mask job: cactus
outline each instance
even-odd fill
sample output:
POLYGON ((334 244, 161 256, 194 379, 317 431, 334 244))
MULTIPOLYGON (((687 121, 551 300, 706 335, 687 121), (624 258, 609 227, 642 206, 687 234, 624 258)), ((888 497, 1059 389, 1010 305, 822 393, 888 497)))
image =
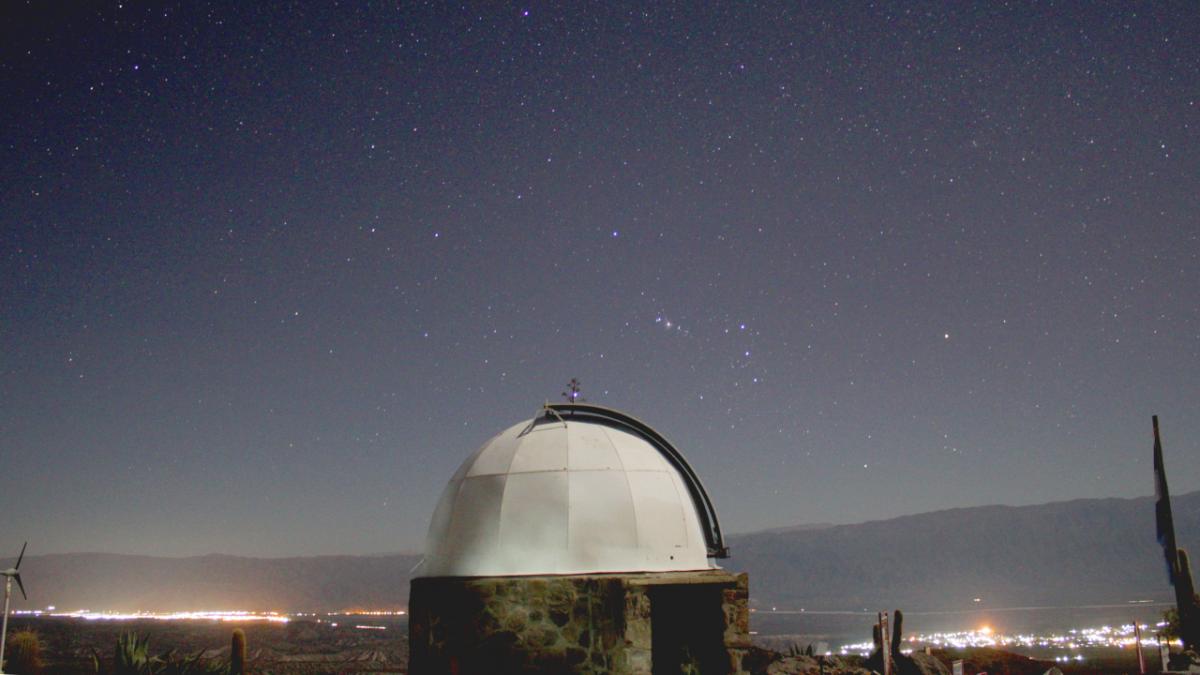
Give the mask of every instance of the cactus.
POLYGON ((815 655, 815 650, 814 645, 810 643, 806 647, 801 647, 799 643, 794 643, 788 648, 787 655, 794 658, 805 656, 812 657, 815 655))
POLYGON ((1200 601, 1197 597, 1191 574, 1189 558, 1184 550, 1177 547, 1174 524, 1166 478, 1161 439, 1159 433, 1158 416, 1152 417, 1154 437, 1153 455, 1156 501, 1155 505, 1157 538, 1162 547, 1167 565, 1168 578, 1175 591, 1177 627, 1177 633, 1184 643, 1185 650, 1194 651, 1200 650, 1200 601))
POLYGON ((1189 556, 1183 548, 1177 549, 1178 569, 1176 580, 1178 600, 1179 636, 1188 649, 1197 649, 1200 645, 1200 599, 1196 595, 1191 570, 1189 556))
POLYGON ((1189 556, 1185 549, 1177 548, 1178 568, 1178 573, 1177 582, 1185 596, 1195 597, 1195 590, 1191 570, 1189 556))
POLYGON ((239 628, 233 630, 232 637, 230 660, 229 671, 230 675, 244 675, 245 671, 246 657, 246 639, 244 631, 239 628))
POLYGON ((880 624, 873 625, 873 638, 875 649, 863 664, 864 668, 881 673, 889 672, 895 675, 919 675, 938 672, 947 672, 940 666, 932 666, 937 661, 926 654, 905 655, 901 650, 903 640, 904 620, 903 611, 894 610, 890 626, 890 644, 886 653, 883 649, 882 629, 880 624))
POLYGON ((898 608, 894 613, 892 637, 890 648, 893 659, 900 655, 900 647, 902 640, 902 632, 903 614, 898 608))
POLYGON ((9 642, 7 658, 4 662, 4 667, 9 670, 6 672, 35 675, 42 671, 41 648, 38 634, 30 630, 23 630, 14 632, 9 642))

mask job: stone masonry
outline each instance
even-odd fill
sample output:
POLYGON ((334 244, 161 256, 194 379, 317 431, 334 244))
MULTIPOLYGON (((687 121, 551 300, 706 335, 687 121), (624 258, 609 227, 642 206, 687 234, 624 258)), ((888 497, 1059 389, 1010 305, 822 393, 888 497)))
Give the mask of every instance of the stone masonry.
POLYGON ((651 675, 658 672, 744 673, 741 662, 749 649, 748 578, 718 570, 691 572, 471 578, 419 578, 412 581, 410 600, 410 669, 414 675, 456 673, 622 673, 651 675))

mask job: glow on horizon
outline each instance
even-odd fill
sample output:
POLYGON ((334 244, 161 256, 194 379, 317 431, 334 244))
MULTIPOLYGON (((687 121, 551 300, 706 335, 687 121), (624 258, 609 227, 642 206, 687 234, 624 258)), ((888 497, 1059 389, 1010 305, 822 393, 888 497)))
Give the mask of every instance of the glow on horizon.
POLYGON ((285 623, 296 617, 312 617, 363 616, 378 617, 407 616, 407 610, 353 610, 333 612, 260 612, 244 610, 217 610, 178 612, 156 612, 144 611, 136 612, 94 611, 87 609, 80 609, 72 611, 55 611, 55 607, 49 607, 45 610, 12 610, 12 616, 31 617, 74 618, 89 620, 109 620, 114 621, 146 619, 167 621, 176 620, 198 620, 238 622, 263 621, 285 623))
POLYGON ((114 621, 146 619, 167 621, 180 620, 201 620, 231 622, 243 622, 262 621, 286 623, 291 620, 289 616, 278 612, 225 611, 221 610, 210 611, 176 612, 161 613, 153 612, 115 612, 111 611, 95 612, 85 609, 80 609, 67 612, 32 610, 18 610, 13 612, 13 616, 67 618, 75 618, 93 621, 114 621))

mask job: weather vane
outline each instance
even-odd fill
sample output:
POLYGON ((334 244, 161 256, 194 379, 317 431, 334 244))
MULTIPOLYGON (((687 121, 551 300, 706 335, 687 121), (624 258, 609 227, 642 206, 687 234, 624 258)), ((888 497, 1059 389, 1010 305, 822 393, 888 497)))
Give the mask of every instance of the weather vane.
POLYGON ((567 384, 567 391, 562 392, 561 396, 569 403, 585 402, 583 401, 587 400, 582 397, 580 388, 582 383, 576 378, 572 378, 567 384))

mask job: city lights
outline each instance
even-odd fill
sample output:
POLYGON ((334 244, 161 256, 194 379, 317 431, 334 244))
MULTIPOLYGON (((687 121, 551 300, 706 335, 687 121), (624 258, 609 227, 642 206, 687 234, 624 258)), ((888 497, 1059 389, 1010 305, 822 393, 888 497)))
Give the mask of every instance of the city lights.
MULTIPOLYGON (((904 654, 927 647, 951 650, 986 647, 1012 651, 1041 650, 1061 653, 1051 657, 1058 662, 1083 661, 1087 650, 1108 649, 1133 649, 1136 643, 1135 626, 1131 623, 1117 626, 1106 626, 1073 629, 1063 632, 1006 634, 986 625, 971 631, 918 633, 905 638, 904 654)), ((838 651, 843 655, 859 654, 868 656, 874 647, 870 641, 843 645, 838 651)), ((1158 643, 1153 634, 1155 628, 1162 628, 1162 623, 1154 626, 1142 624, 1142 647, 1148 651, 1157 649, 1158 643)), ((1174 649, 1182 648, 1182 643, 1176 639, 1167 643, 1174 649)))
POLYGON ((85 609, 66 612, 48 610, 44 611, 40 610, 22 610, 12 612, 17 616, 68 618, 109 621, 146 620, 177 621, 182 620, 201 620, 231 622, 265 621, 285 623, 291 620, 289 616, 276 612, 222 611, 176 612, 165 613, 145 612, 95 612, 85 609))

